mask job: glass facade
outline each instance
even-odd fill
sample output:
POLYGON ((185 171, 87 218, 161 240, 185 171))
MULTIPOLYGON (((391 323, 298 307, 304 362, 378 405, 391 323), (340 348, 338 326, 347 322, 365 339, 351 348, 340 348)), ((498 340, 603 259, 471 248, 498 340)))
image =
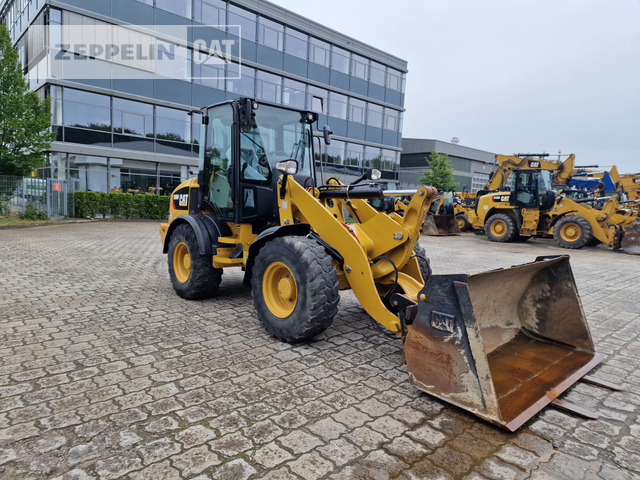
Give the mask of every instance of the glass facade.
POLYGON ((127 151, 180 156, 194 162, 198 154, 200 115, 189 115, 190 110, 240 96, 246 96, 320 113, 316 133, 326 123, 334 131, 334 138, 321 163, 327 172, 356 176, 371 165, 381 168, 385 179, 396 179, 399 168, 406 63, 351 39, 347 40, 319 25, 302 28, 309 21, 285 10, 279 16, 273 12, 279 9, 271 4, 264 12, 259 0, 237 3, 223 0, 106 0, 76 8, 76 0, 61 0, 56 7, 45 5, 44 0, 9 0, 4 3, 0 15, 9 27, 32 88, 40 89, 51 97, 53 126, 61 143, 119 149, 121 183, 133 184, 135 175, 147 175, 142 167, 128 165, 127 151), (62 43, 59 29, 49 29, 50 38, 34 38, 24 34, 30 24, 42 23, 61 28, 68 22, 102 26, 112 14, 116 23, 137 25, 183 23, 219 26, 211 30, 213 38, 237 38, 239 25, 243 58, 234 57, 228 62, 220 62, 189 40, 172 42, 164 38, 156 39, 157 53, 172 51, 180 61, 167 72, 161 66, 137 79, 121 80, 115 75, 125 66, 113 60, 101 62, 91 59, 91 64, 105 70, 105 78, 98 81, 83 80, 58 82, 43 60, 44 46, 62 43))

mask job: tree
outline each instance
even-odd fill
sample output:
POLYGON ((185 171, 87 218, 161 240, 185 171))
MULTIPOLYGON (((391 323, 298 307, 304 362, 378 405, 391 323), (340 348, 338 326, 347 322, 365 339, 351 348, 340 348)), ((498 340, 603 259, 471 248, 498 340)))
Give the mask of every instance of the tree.
POLYGON ((425 171, 423 176, 418 180, 423 184, 430 185, 440 190, 450 191, 455 189, 458 185, 458 183, 453 181, 453 175, 454 167, 449 164, 448 159, 448 155, 439 153, 434 150, 425 159, 431 171, 425 171))
POLYGON ((50 99, 41 100, 37 93, 30 91, 28 82, 23 76, 17 53, 13 47, 8 29, 3 23, 0 27, 0 174, 7 175, 27 176, 34 168, 44 165, 45 157, 43 150, 50 148, 50 142, 54 140, 56 134, 48 130, 51 124, 50 99))

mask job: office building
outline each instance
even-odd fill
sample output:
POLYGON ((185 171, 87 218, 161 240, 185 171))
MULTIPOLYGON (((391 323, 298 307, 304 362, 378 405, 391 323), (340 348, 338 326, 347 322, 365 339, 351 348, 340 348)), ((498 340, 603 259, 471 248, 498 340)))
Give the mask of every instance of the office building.
POLYGON ((192 113, 194 109, 243 95, 321 113, 318 126, 329 125, 335 134, 324 166, 325 174, 349 179, 371 165, 381 169, 386 180, 397 180, 399 172, 406 61, 263 0, 4 0, 0 5, 0 21, 6 22, 33 90, 52 99, 52 125, 58 135, 49 152, 50 174, 56 178, 78 178, 82 189, 96 191, 167 192, 189 176, 197 165, 200 115, 192 113), (159 61, 171 57, 169 64, 159 61))

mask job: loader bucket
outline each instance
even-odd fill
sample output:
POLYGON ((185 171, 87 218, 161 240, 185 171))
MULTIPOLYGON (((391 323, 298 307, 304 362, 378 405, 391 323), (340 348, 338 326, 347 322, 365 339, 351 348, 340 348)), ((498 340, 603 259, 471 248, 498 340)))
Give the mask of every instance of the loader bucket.
POLYGON ((455 235, 461 233, 457 220, 454 215, 428 215, 423 225, 423 234, 431 236, 436 236, 455 235))
POLYGON ((406 337, 404 353, 410 380, 417 388, 511 431, 517 429, 602 361, 603 356, 596 354, 567 256, 539 257, 532 263, 471 275, 432 275, 419 295, 417 315, 406 337))
POLYGON ((624 230, 620 246, 625 253, 631 254, 640 255, 640 217, 638 217, 635 222, 624 230))

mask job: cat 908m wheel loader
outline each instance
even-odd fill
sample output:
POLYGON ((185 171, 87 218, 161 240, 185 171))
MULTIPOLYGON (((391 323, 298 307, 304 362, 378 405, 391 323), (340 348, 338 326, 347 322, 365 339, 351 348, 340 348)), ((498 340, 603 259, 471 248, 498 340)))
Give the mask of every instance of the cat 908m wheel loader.
MULTIPOLYGON (((223 268, 241 267, 251 288, 257 316, 270 333, 283 341, 298 342, 317 336, 330 326, 337 311, 340 289, 352 289, 367 313, 378 323, 405 341, 404 355, 412 383, 420 389, 513 431, 570 387, 603 359, 595 352, 567 257, 541 258, 532 263, 475 275, 431 275, 417 242, 426 214, 437 193, 433 187, 419 187, 401 215, 374 210, 368 200, 382 197, 382 189, 358 182, 344 186, 334 178, 322 186, 316 177, 312 126, 318 115, 246 99, 238 99, 203 109, 199 175, 181 184, 173 193, 168 223, 161 224, 160 233, 174 290, 185 299, 210 297, 221 282, 223 268)), ((371 179, 375 172, 369 169, 361 180, 371 179)), ((325 142, 330 142, 329 131, 324 129, 325 142)))

